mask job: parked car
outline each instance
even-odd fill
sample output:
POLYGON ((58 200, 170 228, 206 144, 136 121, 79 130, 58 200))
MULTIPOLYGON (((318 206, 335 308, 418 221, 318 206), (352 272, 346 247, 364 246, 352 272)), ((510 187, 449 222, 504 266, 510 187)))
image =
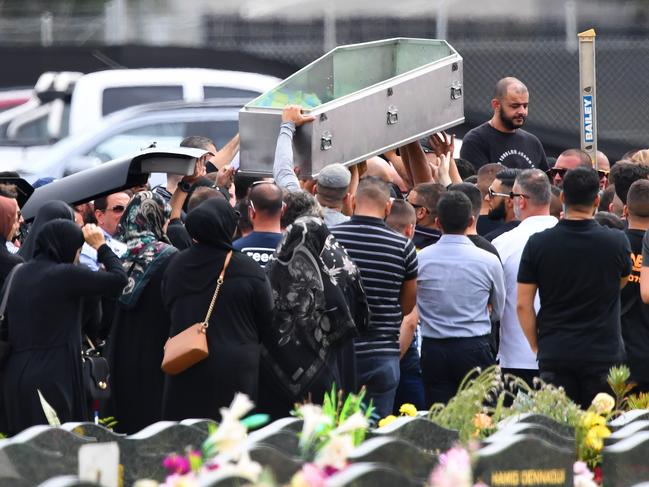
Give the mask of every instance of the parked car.
POLYGON ((156 149, 177 148, 184 137, 191 135, 202 135, 212 138, 220 148, 238 132, 238 111, 250 99, 227 99, 207 101, 199 103, 181 102, 168 102, 131 107, 108 116, 96 127, 65 139, 53 145, 46 151, 19 164, 10 165, 0 160, 0 170, 14 170, 31 183, 41 177, 52 177, 59 178, 89 168, 98 166, 103 163, 151 146, 155 142, 156 149))

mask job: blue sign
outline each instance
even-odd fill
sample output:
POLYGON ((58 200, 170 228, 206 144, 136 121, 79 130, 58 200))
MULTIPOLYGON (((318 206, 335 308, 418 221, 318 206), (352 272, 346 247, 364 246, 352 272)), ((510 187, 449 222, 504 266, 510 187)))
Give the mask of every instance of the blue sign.
POLYGON ((594 142, 593 119, 593 110, 592 95, 584 95, 582 98, 584 118, 583 123, 584 142, 594 142))

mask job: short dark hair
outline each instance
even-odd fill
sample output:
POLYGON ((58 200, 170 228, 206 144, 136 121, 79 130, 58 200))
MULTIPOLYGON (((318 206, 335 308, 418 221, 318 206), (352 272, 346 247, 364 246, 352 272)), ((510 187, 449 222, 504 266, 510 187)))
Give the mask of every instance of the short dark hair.
POLYGON ((7 198, 17 199, 18 197, 18 191, 16 185, 12 184, 0 184, 0 196, 9 197, 7 198))
POLYGON ((477 174, 475 166, 469 161, 465 159, 461 158, 454 158, 455 162, 460 177, 463 181, 469 177, 477 174))
POLYGON ((444 186, 438 183, 420 183, 413 188, 417 196, 417 203, 425 207, 432 216, 436 215, 436 207, 440 197, 447 190, 444 186))
POLYGON ((216 149, 216 145, 210 138, 203 136, 189 136, 181 140, 180 147, 192 148, 201 149, 207 151, 211 151, 212 147, 216 149))
POLYGON ((283 206, 283 194, 281 189, 275 184, 271 182, 260 182, 262 183, 251 186, 248 196, 249 201, 251 202, 256 212, 263 213, 269 215, 275 215, 279 213, 283 206))
POLYGON ((107 202, 108 197, 113 194, 126 193, 130 199, 133 195, 133 191, 126 189, 121 191, 117 191, 108 195, 97 198, 94 200, 93 205, 95 210, 99 210, 105 212, 107 208, 108 203, 107 202))
POLYGON ((482 204, 482 195, 479 189, 475 185, 468 183, 464 182, 450 185, 448 188, 449 191, 458 191, 464 194, 468 197, 471 202, 472 208, 472 214, 476 219, 480 212, 482 204))
POLYGON ((316 194, 318 198, 323 204, 327 204, 336 205, 342 203, 344 199, 348 192, 348 187, 340 188, 332 188, 320 185, 317 186, 316 194))
POLYGON ((623 220, 616 215, 607 211, 602 211, 595 214, 594 217, 595 221, 600 224, 600 225, 619 230, 625 230, 625 225, 623 220))
POLYGON ((525 169, 527 170, 520 171, 516 179, 516 181, 521 188, 521 192, 527 196, 530 202, 534 205, 549 205, 551 201, 551 184, 546 174, 542 171, 538 169, 525 169))
POLYGON ((598 207, 598 211, 602 211, 607 212, 611 203, 613 203, 615 196, 615 185, 610 185, 604 189, 600 196, 600 203, 598 207))
POLYGON ((244 197, 235 204, 235 210, 239 213, 237 231, 239 236, 243 236, 245 233, 253 231, 253 227, 250 221, 248 211, 248 200, 244 197))
POLYGON ((322 219, 322 210, 317 200, 310 193, 302 191, 289 191, 284 194, 283 200, 286 205, 285 210, 280 220, 281 227, 285 228, 294 223, 295 220, 304 216, 316 216, 322 219))
POLYGON ((579 167, 567 172, 563 180, 563 185, 564 203, 568 206, 573 206, 588 207, 593 204, 598 195, 599 189, 599 177, 596 171, 590 168, 583 167, 579 167))
POLYGON ((472 215, 472 205, 470 200, 464 193, 457 191, 448 191, 441 196, 437 206, 437 217, 444 233, 455 234, 461 234, 465 232, 470 223, 472 215))
POLYGON ((642 218, 646 218, 649 217, 649 180, 638 180, 633 183, 629 189, 627 196, 627 206, 630 215, 642 218))
POLYGON ((405 200, 395 199, 392 204, 391 210, 386 219, 386 224, 391 228, 399 233, 402 233, 408 225, 416 223, 416 214, 413 206, 405 200))
POLYGON ((610 182, 615 186, 615 191, 617 195, 625 205, 627 202, 627 196, 630 186, 636 181, 642 179, 646 179, 649 174, 649 167, 644 165, 628 162, 617 162, 611 169, 609 177, 610 182))
POLYGON ((501 180, 501 183, 511 189, 512 188, 517 177, 521 171, 520 169, 512 168, 508 168, 501 171, 496 174, 495 179, 501 180))
POLYGON ((593 163, 591 158, 588 153, 581 149, 573 148, 564 150, 559 157, 563 156, 566 157, 575 156, 579 158, 579 167, 584 167, 593 168, 593 163))
POLYGON ((224 195, 218 190, 214 188, 205 186, 200 186, 193 190, 188 202, 187 207, 187 212, 189 212, 203 202, 209 199, 220 197, 224 197, 224 195))
POLYGON ((384 206, 388 201, 390 197, 390 186, 380 178, 375 176, 368 176, 361 179, 358 185, 355 197, 357 202, 372 202, 377 206, 384 206))

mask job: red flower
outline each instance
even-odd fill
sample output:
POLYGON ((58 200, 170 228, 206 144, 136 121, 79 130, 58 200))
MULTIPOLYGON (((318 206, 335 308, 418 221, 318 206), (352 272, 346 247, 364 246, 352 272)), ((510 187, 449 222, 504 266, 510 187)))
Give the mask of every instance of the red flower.
POLYGON ((594 479, 593 479, 597 484, 602 485, 602 469, 599 465, 598 467, 595 467, 594 472, 594 479))

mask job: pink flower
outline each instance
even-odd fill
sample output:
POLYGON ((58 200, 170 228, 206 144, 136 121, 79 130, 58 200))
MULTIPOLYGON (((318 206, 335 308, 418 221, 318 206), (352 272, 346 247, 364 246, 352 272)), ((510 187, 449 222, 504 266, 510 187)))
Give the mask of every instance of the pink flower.
POLYGON ((303 477, 309 487, 324 487, 327 476, 324 471, 319 468, 313 464, 309 463, 303 465, 302 470, 303 477))
POLYGON ((183 475, 189 473, 191 469, 189 460, 185 457, 174 454, 171 454, 164 459, 163 463, 163 467, 171 474, 178 474, 183 475))

